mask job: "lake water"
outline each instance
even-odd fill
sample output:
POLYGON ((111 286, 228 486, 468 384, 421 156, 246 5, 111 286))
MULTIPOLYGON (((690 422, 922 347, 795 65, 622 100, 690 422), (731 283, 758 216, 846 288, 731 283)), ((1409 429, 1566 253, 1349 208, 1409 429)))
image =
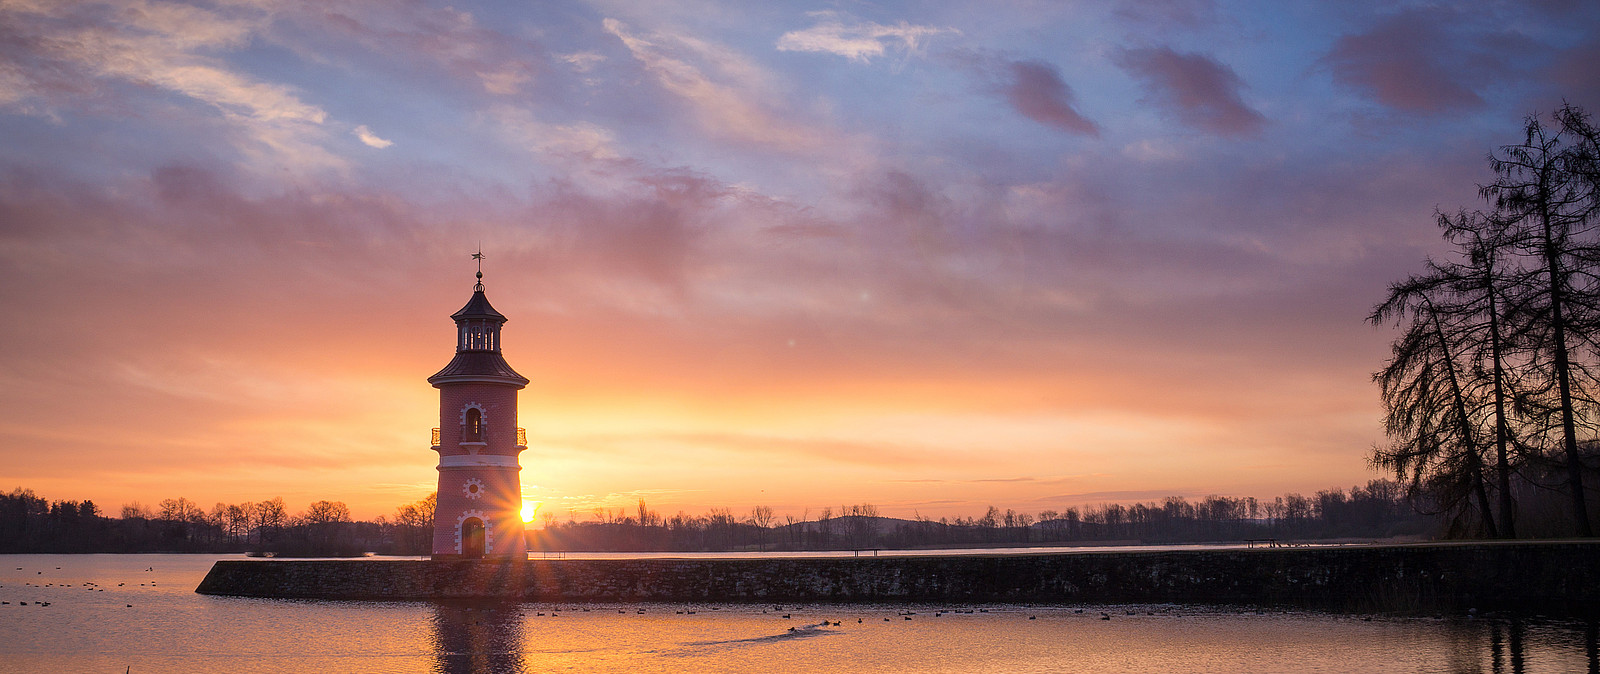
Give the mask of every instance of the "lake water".
POLYGON ((289 601, 200 596, 192 592, 213 562, 229 555, 0 555, 0 625, 0 672, 275 672, 541 672, 547 671, 972 672, 1600 672, 1595 626, 1557 621, 1450 618, 1390 618, 1177 606, 1084 607, 853 605, 754 606, 748 605, 495 605, 289 601))

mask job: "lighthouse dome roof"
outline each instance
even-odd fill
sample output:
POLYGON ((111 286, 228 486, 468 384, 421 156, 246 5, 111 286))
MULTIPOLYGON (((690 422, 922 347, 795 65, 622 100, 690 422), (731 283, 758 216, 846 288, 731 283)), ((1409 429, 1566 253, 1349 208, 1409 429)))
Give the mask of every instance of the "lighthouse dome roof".
POLYGON ((451 318, 458 321, 466 319, 488 319, 503 322, 507 320, 505 316, 494 309, 487 299, 485 294, 480 285, 464 307, 453 314, 451 318))
POLYGON ((515 371, 499 353, 484 351, 461 351, 440 371, 427 380, 435 386, 450 383, 477 382, 503 384, 520 388, 528 384, 529 380, 515 371))

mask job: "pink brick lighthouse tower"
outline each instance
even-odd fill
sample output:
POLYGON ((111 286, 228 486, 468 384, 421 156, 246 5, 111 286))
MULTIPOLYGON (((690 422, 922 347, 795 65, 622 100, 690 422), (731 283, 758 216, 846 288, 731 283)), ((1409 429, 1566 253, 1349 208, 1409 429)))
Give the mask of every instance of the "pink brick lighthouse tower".
POLYGON ((455 358, 427 381, 440 391, 440 427, 435 429, 432 449, 439 453, 437 510, 432 550, 434 558, 522 557, 526 552, 521 506, 519 453, 526 449, 525 431, 517 426, 517 392, 530 382, 513 370, 501 355, 500 331, 507 319, 490 305, 483 291, 480 253, 480 268, 472 297, 463 308, 452 315, 458 330, 455 358))

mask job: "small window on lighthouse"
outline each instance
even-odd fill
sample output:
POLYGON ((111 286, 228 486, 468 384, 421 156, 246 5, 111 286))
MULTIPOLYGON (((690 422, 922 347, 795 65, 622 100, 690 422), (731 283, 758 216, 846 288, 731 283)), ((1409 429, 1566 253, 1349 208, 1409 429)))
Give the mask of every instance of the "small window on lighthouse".
POLYGON ((482 442, 482 415, 480 410, 476 408, 469 408, 466 413, 466 423, 464 431, 465 436, 464 441, 471 442, 482 442))

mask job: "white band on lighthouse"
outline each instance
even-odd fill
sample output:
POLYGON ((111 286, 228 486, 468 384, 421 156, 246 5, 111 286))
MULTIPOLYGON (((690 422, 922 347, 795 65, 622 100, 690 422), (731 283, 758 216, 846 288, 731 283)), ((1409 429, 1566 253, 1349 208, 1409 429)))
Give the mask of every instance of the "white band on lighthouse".
POLYGON ((517 456, 478 454, 476 455, 449 455, 440 457, 439 468, 497 467, 520 468, 517 456))

